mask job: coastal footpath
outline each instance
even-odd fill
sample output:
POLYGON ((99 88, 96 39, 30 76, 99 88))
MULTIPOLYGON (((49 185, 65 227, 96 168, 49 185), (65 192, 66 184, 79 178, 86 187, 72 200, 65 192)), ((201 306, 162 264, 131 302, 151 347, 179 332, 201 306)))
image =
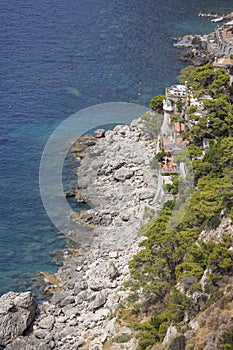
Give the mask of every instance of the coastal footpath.
MULTIPOLYGON (((104 343, 111 341, 111 349, 136 349, 137 340, 131 337, 131 330, 125 325, 118 322, 116 310, 130 294, 123 286, 129 275, 128 262, 139 250, 138 243, 143 239, 137 234, 140 227, 145 220, 145 208, 151 208, 154 215, 157 204, 153 203, 156 194, 157 178, 157 172, 151 168, 150 163, 154 156, 154 151, 155 144, 150 140, 141 120, 135 120, 129 125, 117 126, 111 131, 98 130, 91 136, 87 136, 86 142, 89 146, 84 152, 84 157, 78 170, 78 179, 77 200, 91 204, 94 208, 78 214, 73 219, 83 223, 87 230, 87 236, 91 230, 92 240, 66 255, 62 266, 55 275, 46 275, 47 289, 52 294, 49 301, 37 306, 30 293, 8 293, 0 298, 0 311, 2 316, 0 320, 0 343, 6 350, 29 349, 47 350, 52 349, 66 350, 85 349, 95 350, 102 349, 104 343), (128 341, 123 345, 117 342, 119 335, 124 337, 128 341)), ((80 155, 79 139, 71 152, 76 156, 80 155)), ((79 233, 69 233, 69 239, 79 240, 79 233)))

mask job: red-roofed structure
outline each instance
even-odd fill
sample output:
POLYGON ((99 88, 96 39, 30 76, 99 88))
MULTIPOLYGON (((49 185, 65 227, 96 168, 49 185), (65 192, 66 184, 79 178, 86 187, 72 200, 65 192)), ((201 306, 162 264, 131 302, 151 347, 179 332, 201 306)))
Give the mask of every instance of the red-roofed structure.
POLYGON ((184 123, 176 122, 174 124, 174 130, 175 132, 180 134, 184 132, 185 130, 185 125, 184 123))

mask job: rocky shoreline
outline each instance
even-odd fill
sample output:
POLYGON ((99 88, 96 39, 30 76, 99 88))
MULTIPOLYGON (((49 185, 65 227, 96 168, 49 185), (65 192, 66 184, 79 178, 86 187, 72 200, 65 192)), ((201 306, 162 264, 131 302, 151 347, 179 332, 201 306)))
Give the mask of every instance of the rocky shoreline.
POLYGON ((185 35, 184 37, 180 38, 175 38, 174 40, 176 41, 173 46, 182 50, 179 56, 179 59, 183 61, 190 61, 192 65, 196 66, 200 66, 205 64, 209 62, 213 62, 216 56, 216 53, 214 53, 207 49, 205 37, 207 37, 207 35, 185 35))
MULTIPOLYGON (((123 286, 128 277, 128 262, 139 250, 138 244, 143 238, 138 235, 138 230, 145 220, 145 207, 154 213, 157 206, 153 201, 156 195, 157 175, 156 171, 151 169, 150 164, 155 152, 155 145, 149 139, 140 120, 135 120, 129 125, 116 126, 112 131, 99 130, 89 137, 86 151, 83 147, 80 155, 80 147, 74 146, 73 151, 74 156, 83 158, 78 169, 78 179, 77 200, 86 202, 94 208, 73 215, 74 220, 82 221, 84 226, 92 232, 92 240, 87 242, 78 250, 66 255, 63 264, 55 275, 47 277, 47 283, 52 295, 51 300, 37 307, 30 292, 26 293, 8 293, 0 298, 1 329, 8 330, 0 333, 0 345, 7 350, 27 349, 50 350, 54 349, 67 350, 83 349, 96 350, 107 348, 112 349, 136 349, 137 340, 132 336, 131 331, 127 326, 119 322, 115 311, 126 299, 129 293, 123 286), (22 310, 26 313, 22 320, 22 310), (122 344, 118 339, 123 339, 122 344)), ((78 240, 78 233, 68 232, 69 238, 78 240)))
MULTIPOLYGON (((214 62, 219 59, 224 58, 229 59, 233 53, 232 38, 232 32, 233 24, 232 20, 230 21, 224 22, 220 25, 216 25, 216 26, 213 32, 209 34, 198 35, 196 34, 186 35, 180 38, 174 38, 175 42, 173 46, 182 49, 179 59, 185 61, 189 61, 195 66, 200 66, 205 64, 209 62, 214 62)), ((231 19, 232 13, 225 18, 227 19, 231 19)))

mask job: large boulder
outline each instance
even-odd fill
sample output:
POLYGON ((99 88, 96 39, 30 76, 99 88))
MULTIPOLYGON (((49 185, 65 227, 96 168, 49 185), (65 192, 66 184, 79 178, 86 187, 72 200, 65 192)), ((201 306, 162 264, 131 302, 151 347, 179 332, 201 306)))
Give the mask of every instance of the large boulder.
POLYGON ((134 175, 130 168, 125 167, 121 167, 121 168, 115 171, 114 175, 114 179, 117 181, 122 181, 122 182, 126 180, 127 179, 129 179, 134 175))
POLYGON ((13 341, 16 337, 21 336, 30 325, 33 320, 34 319, 37 305, 31 293, 32 292, 18 293, 10 292, 0 297, 0 345, 5 346, 9 343, 13 341))
POLYGON ((101 307, 106 303, 108 294, 108 291, 104 290, 105 291, 98 292, 95 297, 94 301, 90 304, 90 310, 96 310, 101 307))

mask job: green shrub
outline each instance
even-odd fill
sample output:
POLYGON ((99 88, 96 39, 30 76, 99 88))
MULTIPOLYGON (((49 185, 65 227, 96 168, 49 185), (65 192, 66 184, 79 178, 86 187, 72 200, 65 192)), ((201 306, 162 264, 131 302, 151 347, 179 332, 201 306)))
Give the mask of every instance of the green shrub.
POLYGON ((181 113, 185 104, 183 100, 179 97, 177 100, 176 104, 177 110, 180 114, 181 113))
POLYGON ((119 335, 115 337, 114 337, 112 341, 116 343, 125 343, 130 341, 131 337, 131 335, 127 333, 123 333, 119 335))
POLYGON ((159 342, 159 339, 157 329, 149 322, 145 322, 141 323, 135 323, 133 324, 133 328, 138 331, 135 337, 139 339, 138 344, 138 350, 144 350, 148 349, 158 342, 159 342))
POLYGON ((168 192, 171 193, 174 188, 174 185, 170 184, 167 184, 163 185, 163 190, 168 192))
POLYGON ((192 114, 196 112, 197 108, 198 107, 193 105, 189 107, 187 111, 187 114, 191 115, 192 114))
POLYGON ((176 276, 178 281, 180 282, 185 278, 183 277, 192 276, 198 279, 199 281, 204 272, 204 270, 198 263, 192 262, 182 262, 182 263, 176 266, 176 276))
POLYGON ((196 283, 192 285, 189 290, 190 294, 194 293, 195 292, 202 292, 202 288, 200 284, 201 283, 196 283))
POLYGON ((169 301, 168 306, 170 321, 173 321, 175 325, 176 324, 182 322, 187 311, 190 308, 192 300, 183 293, 178 290, 174 288, 170 298, 169 301))
POLYGON ((158 162, 162 162, 163 158, 168 155, 167 153, 162 151, 162 152, 157 153, 155 157, 155 158, 158 162))

